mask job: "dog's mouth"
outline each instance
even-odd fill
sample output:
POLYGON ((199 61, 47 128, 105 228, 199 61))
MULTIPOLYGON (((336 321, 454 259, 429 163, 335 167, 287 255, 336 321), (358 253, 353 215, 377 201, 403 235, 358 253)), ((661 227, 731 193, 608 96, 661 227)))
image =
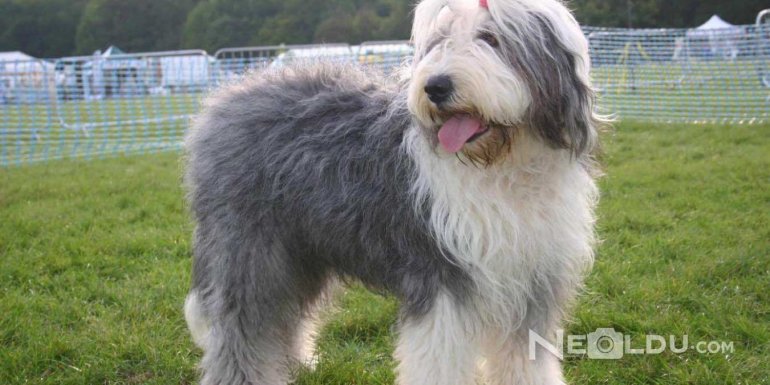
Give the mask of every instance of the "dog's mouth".
POLYGON ((465 113, 458 113, 449 116, 441 125, 438 130, 438 139, 440 144, 447 152, 454 153, 459 152, 467 143, 471 143, 490 131, 490 125, 482 119, 476 116, 465 113))

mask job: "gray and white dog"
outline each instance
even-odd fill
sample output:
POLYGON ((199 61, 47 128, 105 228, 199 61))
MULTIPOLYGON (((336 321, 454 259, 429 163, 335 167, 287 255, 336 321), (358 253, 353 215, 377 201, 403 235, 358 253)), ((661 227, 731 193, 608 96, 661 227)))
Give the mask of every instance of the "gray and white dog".
POLYGON ((310 362, 314 353, 308 337, 320 297, 335 278, 356 279, 373 288, 393 293, 402 303, 396 352, 399 385, 469 385, 481 380, 491 384, 562 384, 559 359, 543 350, 531 357, 528 351, 530 331, 552 339, 593 260, 593 209, 598 198, 590 160, 603 119, 594 113, 587 43, 571 13, 556 0, 426 0, 416 8, 413 35, 415 58, 402 82, 388 82, 360 69, 320 64, 256 73, 210 96, 186 139, 189 196, 197 227, 195 234, 193 285, 185 305, 185 314, 196 343, 203 349, 202 384, 286 384, 292 362, 310 362))

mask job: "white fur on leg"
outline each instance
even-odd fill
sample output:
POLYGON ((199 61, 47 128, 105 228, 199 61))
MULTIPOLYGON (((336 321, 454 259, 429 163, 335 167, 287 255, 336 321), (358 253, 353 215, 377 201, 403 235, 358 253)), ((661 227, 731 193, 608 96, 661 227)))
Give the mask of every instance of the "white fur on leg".
POLYGON ((311 370, 315 369, 319 357, 316 353, 317 344, 316 344, 319 332, 332 305, 334 299, 340 292, 342 285, 337 280, 333 279, 328 282, 317 299, 305 310, 297 330, 297 334, 292 347, 292 353, 294 358, 302 365, 311 370))
POLYGON ((316 341, 321 324, 320 317, 316 311, 314 313, 305 317, 301 322, 298 329, 298 334, 293 351, 300 364, 310 369, 314 369, 317 363, 317 357, 315 353, 316 347, 316 341))
POLYGON ((401 327, 395 354, 398 363, 398 385, 468 385, 474 383, 477 353, 473 336, 476 327, 460 305, 456 304, 447 294, 440 294, 436 299, 433 308, 425 315, 417 319, 411 319, 404 322, 401 327))
POLYGON ((195 344, 200 348, 205 350, 210 330, 210 322, 203 313, 196 291, 191 291, 188 295, 185 302, 184 309, 185 318, 195 344))
POLYGON ((487 337, 482 347, 484 358, 481 369, 487 385, 565 385, 560 363, 558 358, 551 353, 540 347, 536 350, 536 355, 533 360, 529 355, 527 338, 520 335, 502 336, 498 334, 487 337))

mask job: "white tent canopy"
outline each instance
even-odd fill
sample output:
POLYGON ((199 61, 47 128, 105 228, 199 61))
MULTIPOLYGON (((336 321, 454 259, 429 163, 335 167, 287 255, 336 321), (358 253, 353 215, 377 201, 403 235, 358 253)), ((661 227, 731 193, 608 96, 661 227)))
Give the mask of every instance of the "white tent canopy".
POLYGON ((24 53, 19 51, 12 51, 8 52, 0 52, 0 62, 9 62, 35 60, 35 58, 24 53))
POLYGON ((0 72, 7 76, 15 76, 21 73, 23 74, 30 73, 41 73, 53 70, 53 64, 36 58, 19 51, 11 51, 9 52, 0 52, 0 72))
POLYGON ((53 65, 49 63, 30 56, 20 51, 12 51, 8 52, 0 52, 0 71, 5 72, 5 76, 12 73, 25 72, 42 72, 46 70, 53 69, 53 65))
POLYGON ((710 19, 703 24, 687 32, 687 37, 709 37, 714 35, 731 34, 739 34, 743 32, 743 28, 732 24, 725 21, 717 15, 713 15, 710 19))
POLYGON ((719 57, 731 60, 735 60, 740 53, 739 46, 739 42, 744 34, 744 30, 742 27, 730 24, 722 19, 717 15, 713 15, 710 19, 700 26, 696 28, 689 30, 686 35, 688 39, 695 40, 706 41, 707 45, 707 50, 711 57, 719 57))
POLYGON ((54 88, 54 64, 38 59, 19 51, 0 52, 0 105, 3 101, 12 100, 23 103, 34 102, 51 98, 50 93, 54 88))
POLYGON ((696 28, 700 30, 719 29, 724 29, 728 28, 737 27, 736 26, 725 21, 721 17, 717 15, 713 15, 710 19, 700 26, 696 28))
POLYGON ((16 72, 41 72, 54 69, 51 63, 36 58, 19 51, 11 51, 9 52, 0 52, 0 71, 5 72, 6 75, 16 72))

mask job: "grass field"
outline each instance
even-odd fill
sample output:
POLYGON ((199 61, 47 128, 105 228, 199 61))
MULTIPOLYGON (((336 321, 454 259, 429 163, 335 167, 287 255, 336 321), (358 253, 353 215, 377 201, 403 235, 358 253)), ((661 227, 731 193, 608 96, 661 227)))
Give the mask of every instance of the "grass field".
MULTIPOLYGON (((735 352, 723 354, 675 353, 625 357, 620 360, 591 360, 584 356, 568 356, 565 362, 567 376, 572 384, 770 384, 770 126, 647 125, 626 123, 605 137, 603 195, 599 211, 599 231, 603 242, 583 296, 568 327, 568 333, 586 334, 600 327, 610 327, 632 336, 636 348, 643 344, 642 334, 689 335, 689 341, 733 341, 735 352)), ((199 353, 189 340, 180 311, 189 280, 191 224, 185 211, 180 179, 181 167, 177 153, 83 161, 64 161, 0 170, 0 384, 194 384, 199 353)), ((320 361, 316 372, 300 372, 297 384, 391 384, 393 379, 391 354, 397 303, 354 287, 341 297, 320 339, 320 361)))

